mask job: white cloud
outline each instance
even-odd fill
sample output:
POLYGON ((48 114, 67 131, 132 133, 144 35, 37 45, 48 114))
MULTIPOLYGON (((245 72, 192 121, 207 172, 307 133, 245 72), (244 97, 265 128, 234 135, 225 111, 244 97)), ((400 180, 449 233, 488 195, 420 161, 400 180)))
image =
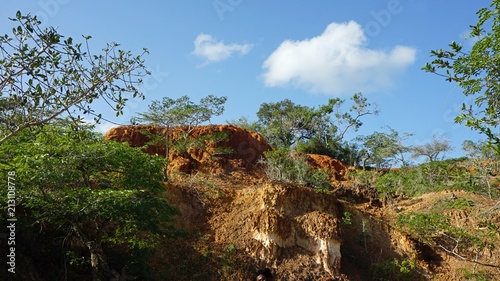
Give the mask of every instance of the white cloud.
POLYGON ((95 126, 94 131, 101 133, 104 135, 108 130, 114 127, 117 127, 118 125, 106 121, 100 120, 100 122, 96 124, 95 120, 87 119, 85 119, 82 121, 90 125, 94 125, 95 126))
POLYGON ((238 54, 244 55, 248 53, 253 46, 249 44, 226 44, 222 41, 217 41, 215 38, 208 34, 200 33, 194 41, 194 49, 193 54, 202 58, 205 60, 205 64, 212 62, 216 62, 228 59, 230 57, 235 53, 240 53, 238 54))
POLYGON ((337 95, 358 92, 368 92, 390 88, 393 84, 394 75, 401 72, 416 60, 416 50, 410 47, 402 46, 396 46, 388 52, 370 49, 366 47, 366 37, 360 25, 353 21, 346 23, 330 23, 322 34, 316 37, 299 41, 285 40, 267 59, 263 64, 264 72, 263 76, 265 85, 270 87, 291 85, 311 92, 337 95))
POLYGON ((118 127, 118 125, 108 122, 99 121, 101 122, 100 123, 95 125, 95 130, 98 132, 102 133, 103 135, 112 128, 114 127, 118 127))

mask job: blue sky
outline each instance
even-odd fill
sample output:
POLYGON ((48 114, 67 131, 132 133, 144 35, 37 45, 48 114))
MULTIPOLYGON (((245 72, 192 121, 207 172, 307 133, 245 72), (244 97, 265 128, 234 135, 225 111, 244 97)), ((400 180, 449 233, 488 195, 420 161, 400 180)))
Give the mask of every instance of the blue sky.
POLYGON ((153 74, 145 80, 143 91, 147 97, 146 101, 131 100, 122 117, 116 118, 102 105, 96 104, 97 109, 104 111, 104 115, 116 122, 126 123, 138 112, 145 112, 150 100, 159 100, 165 96, 175 98, 188 94, 194 102, 209 94, 228 97, 224 115, 213 119, 211 123, 224 123, 244 116, 254 121, 260 105, 265 102, 275 102, 288 98, 297 104, 315 106, 325 104, 332 96, 348 99, 356 92, 362 92, 370 102, 378 105, 381 114, 363 119, 364 124, 359 131, 348 136, 348 140, 358 135, 368 135, 389 126, 401 133, 414 133, 406 145, 418 145, 431 141, 433 134, 443 134, 452 141, 455 151, 446 156, 453 157, 462 155, 461 144, 466 139, 478 140, 482 137, 464 126, 455 124, 453 120, 465 98, 458 87, 435 75, 423 72, 421 67, 430 60, 429 51, 445 47, 454 40, 469 46, 473 43, 463 37, 471 25, 477 22, 476 10, 490 5, 489 1, 477 0, 438 1, 422 0, 341 1, 325 0, 299 1, 223 0, 191 1, 114 1, 41 0, 37 1, 4 0, 0 12, 0 34, 9 33, 12 25, 7 18, 14 16, 16 11, 37 15, 44 25, 56 26, 61 34, 79 39, 81 35, 92 35, 91 48, 97 52, 109 42, 119 42, 122 48, 139 54, 144 46, 150 50, 145 62, 153 74))

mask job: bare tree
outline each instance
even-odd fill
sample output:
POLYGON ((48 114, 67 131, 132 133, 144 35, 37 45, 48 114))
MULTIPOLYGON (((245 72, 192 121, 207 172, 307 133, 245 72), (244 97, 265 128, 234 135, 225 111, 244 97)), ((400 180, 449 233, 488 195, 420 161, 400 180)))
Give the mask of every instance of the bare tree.
POLYGON ((428 161, 433 161, 438 160, 438 156, 445 153, 453 150, 450 139, 446 139, 444 135, 438 136, 434 135, 431 143, 420 145, 413 147, 413 151, 412 156, 416 158, 422 156, 427 157, 428 161))

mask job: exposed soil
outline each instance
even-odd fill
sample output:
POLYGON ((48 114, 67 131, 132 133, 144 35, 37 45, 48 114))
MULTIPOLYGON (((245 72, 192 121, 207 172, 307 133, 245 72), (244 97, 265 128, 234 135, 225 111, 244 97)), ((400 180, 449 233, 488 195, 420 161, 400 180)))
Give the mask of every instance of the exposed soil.
POLYGON ((138 147, 143 147, 143 151, 150 154, 164 156, 166 155, 166 141, 150 144, 151 139, 150 135, 168 136, 172 146, 179 142, 182 134, 189 131, 189 137, 193 139, 202 136, 206 136, 219 134, 219 136, 211 139, 207 139, 203 144, 196 147, 187 147, 186 152, 178 153, 172 148, 169 154, 169 170, 190 173, 194 171, 214 174, 215 173, 228 172, 240 168, 246 168, 250 170, 255 168, 264 151, 272 149, 268 143, 257 133, 248 131, 232 125, 215 125, 195 127, 191 129, 183 127, 166 128, 162 127, 143 125, 136 126, 123 126, 110 129, 104 137, 109 140, 114 140, 122 142, 128 142, 131 146, 138 147), (229 148, 229 151, 222 153, 216 149, 220 147, 229 148))
MULTIPOLYGON (((234 149, 234 153, 215 159, 206 152, 192 150, 186 155, 170 155, 172 161, 182 158, 189 170, 172 164, 168 167, 183 173, 172 173, 167 183, 166 196, 171 204, 177 206, 181 213, 175 225, 186 232, 186 236, 166 241, 152 261, 160 280, 251 280, 256 269, 268 267, 279 280, 500 280, 500 247, 486 249, 470 261, 472 244, 450 253, 453 248, 439 247, 448 244, 428 243, 397 227, 395 218, 399 215, 414 212, 425 212, 448 200, 468 200, 473 208, 446 210, 451 219, 450 223, 465 230, 485 227, 481 222, 487 221, 500 228, 500 202, 480 195, 458 191, 427 194, 417 199, 391 198, 379 199, 375 189, 352 182, 346 178, 347 167, 338 161, 322 155, 309 155, 310 166, 332 170, 335 189, 330 192, 320 192, 304 186, 270 181, 256 165, 263 152, 271 148, 260 135, 232 126, 208 126, 198 128, 195 136, 228 130, 231 138, 223 144, 234 149), (411 275, 403 276, 393 260, 414 262, 411 275), (487 279, 465 279, 468 272, 484 274, 487 279)), ((106 133, 107 138, 127 142, 135 146, 142 146, 148 139, 135 127, 120 127, 106 133)), ((156 147, 148 147, 145 152, 162 155, 164 151, 156 147)), ((164 129, 152 127, 141 127, 153 132, 164 129)))

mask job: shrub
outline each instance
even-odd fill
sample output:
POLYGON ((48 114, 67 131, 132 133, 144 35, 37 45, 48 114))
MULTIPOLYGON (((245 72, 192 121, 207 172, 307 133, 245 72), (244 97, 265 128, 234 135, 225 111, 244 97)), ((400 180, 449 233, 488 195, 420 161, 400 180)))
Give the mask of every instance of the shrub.
POLYGON ((373 184, 380 193, 401 194, 411 197, 419 196, 426 193, 447 190, 462 190, 484 194, 489 194, 493 196, 498 196, 498 192, 493 192, 489 187, 484 185, 484 180, 476 175, 466 165, 465 158, 455 159, 425 163, 415 167, 396 170, 392 170, 373 179, 373 184))
POLYGON ((415 270, 416 263, 412 260, 413 261, 403 260, 401 261, 395 258, 392 260, 385 260, 371 265, 371 269, 374 280, 408 280, 412 277, 415 270))
POLYGON ((306 157, 296 153, 292 154, 292 152, 285 148, 279 148, 279 149, 264 152, 265 159, 261 160, 265 167, 265 172, 270 179, 283 182, 296 183, 306 185, 322 191, 325 191, 331 188, 329 176, 327 170, 316 170, 310 167, 306 162, 306 157))

